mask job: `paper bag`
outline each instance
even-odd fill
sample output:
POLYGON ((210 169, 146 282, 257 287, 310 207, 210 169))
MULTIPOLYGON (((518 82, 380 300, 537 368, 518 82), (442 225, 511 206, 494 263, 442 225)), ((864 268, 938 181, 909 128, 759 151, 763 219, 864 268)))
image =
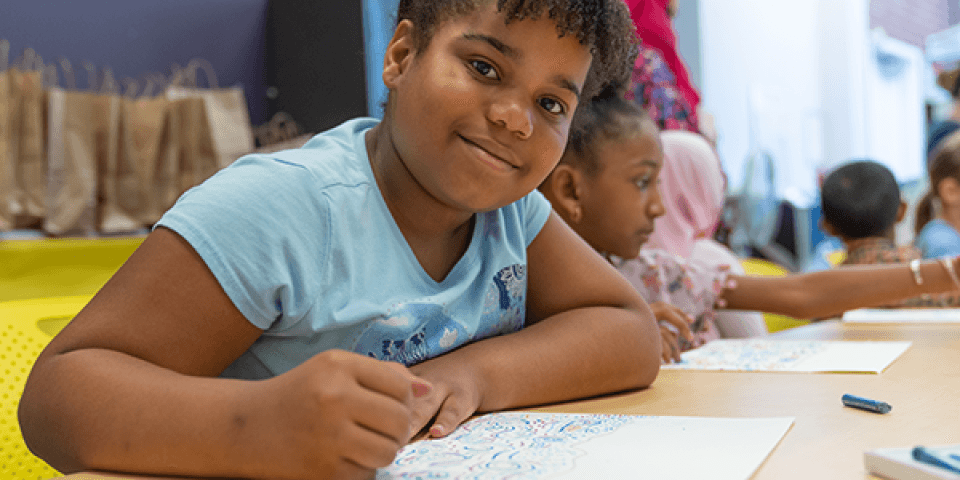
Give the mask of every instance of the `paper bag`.
POLYGON ((97 144, 95 118, 95 94, 70 90, 55 86, 47 89, 48 124, 47 181, 46 215, 43 222, 43 230, 52 235, 79 234, 93 235, 96 230, 97 180, 97 144))
POLYGON ((127 100, 120 95, 119 87, 114 80, 111 70, 106 69, 100 93, 92 96, 93 121, 95 148, 98 170, 98 224, 100 233, 110 234, 136 231, 142 226, 137 215, 145 209, 145 196, 141 184, 141 178, 136 166, 128 155, 128 150, 121 139, 121 129, 126 119, 121 104, 127 100))
POLYGON ((44 146, 44 92, 42 80, 42 71, 28 61, 20 63, 27 64, 27 69, 19 68, 8 69, 8 79, 10 83, 10 116, 9 120, 10 136, 10 147, 8 151, 12 157, 15 183, 14 192, 15 200, 12 207, 17 227, 33 226, 42 219, 45 213, 46 169, 44 146))
POLYGON ((236 159, 254 150, 254 142, 244 90, 240 87, 219 88, 215 75, 209 62, 201 59, 195 59, 183 70, 167 89, 167 98, 176 99, 195 97, 202 99, 205 107, 205 123, 212 139, 212 149, 215 156, 217 169, 226 167, 236 159), (196 80, 197 69, 204 69, 209 87, 200 89, 196 80))
POLYGON ((8 66, 9 42, 0 39, 0 232, 11 230, 14 224, 14 206, 16 202, 15 197, 14 167, 10 151, 10 84, 9 75, 7 70, 8 66))
POLYGON ((175 115, 180 129, 180 141, 178 157, 179 172, 178 193, 181 194, 196 185, 201 183, 215 173, 219 168, 216 150, 206 111, 206 102, 200 97, 184 97, 175 101, 171 108, 171 115, 175 115))
POLYGON ((170 171, 171 166, 176 167, 172 153, 162 154, 175 147, 177 135, 165 139, 165 143, 161 144, 164 125, 168 112, 169 100, 161 96, 136 98, 124 97, 121 102, 118 138, 119 136, 117 195, 117 205, 133 217, 142 226, 150 226, 158 220, 163 211, 159 198, 165 197, 163 193, 166 189, 174 189, 172 180, 176 175, 175 171, 170 171), (128 175, 127 169, 132 169, 136 176, 135 180, 128 175), (138 194, 132 193, 135 183, 138 194), (160 160, 168 158, 166 162, 160 160))

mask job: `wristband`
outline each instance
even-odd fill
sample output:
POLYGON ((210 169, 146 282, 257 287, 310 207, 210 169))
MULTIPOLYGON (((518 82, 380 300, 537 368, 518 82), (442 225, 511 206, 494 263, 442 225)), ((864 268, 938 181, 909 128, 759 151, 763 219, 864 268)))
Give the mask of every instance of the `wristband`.
POLYGON ((915 259, 908 263, 909 268, 913 275, 914 281, 916 285, 923 285, 923 279, 920 272, 919 265, 921 260, 915 259))

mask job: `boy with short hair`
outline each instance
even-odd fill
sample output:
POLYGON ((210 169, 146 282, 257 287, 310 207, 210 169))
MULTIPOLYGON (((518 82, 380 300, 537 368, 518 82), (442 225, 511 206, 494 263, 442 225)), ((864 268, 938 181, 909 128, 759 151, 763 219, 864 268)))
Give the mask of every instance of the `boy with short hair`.
POLYGON ((921 258, 920 251, 912 246, 897 246, 895 242, 895 225, 905 217, 906 203, 902 200, 899 187, 894 176, 886 166, 871 160, 858 160, 849 162, 833 170, 825 179, 821 188, 822 217, 820 226, 823 231, 840 239, 845 245, 847 252, 846 258, 840 265, 895 263, 921 258))

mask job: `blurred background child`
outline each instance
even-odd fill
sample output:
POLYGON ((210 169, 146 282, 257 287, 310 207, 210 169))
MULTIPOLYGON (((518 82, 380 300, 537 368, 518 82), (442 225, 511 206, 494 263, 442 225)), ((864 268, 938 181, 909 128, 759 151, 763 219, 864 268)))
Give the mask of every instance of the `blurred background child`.
POLYGON ((960 131, 941 142, 929 164, 928 171, 929 184, 927 193, 922 197, 916 207, 915 224, 916 237, 914 243, 921 251, 924 258, 935 258, 960 255, 960 190, 960 131))

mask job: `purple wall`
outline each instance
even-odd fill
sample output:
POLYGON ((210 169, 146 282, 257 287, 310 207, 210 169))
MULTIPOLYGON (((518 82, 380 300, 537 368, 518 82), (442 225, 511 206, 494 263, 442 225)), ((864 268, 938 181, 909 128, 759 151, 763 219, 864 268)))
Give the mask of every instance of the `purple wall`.
POLYGON ((138 78, 153 71, 170 75, 170 64, 176 63, 182 66, 195 57, 205 58, 213 64, 221 86, 242 85, 245 89, 253 125, 265 122, 269 116, 266 96, 265 45, 266 16, 268 0, 163 0, 159 1, 125 0, 46 0, 42 1, 0 0, 0 36, 11 43, 11 63, 20 55, 25 47, 33 48, 47 63, 63 56, 73 64, 79 86, 86 86, 86 75, 80 64, 86 60, 100 67, 110 66, 119 80, 125 77, 138 78))
POLYGON ((895 38, 923 49, 927 35, 947 28, 950 24, 950 6, 951 0, 870 0, 870 27, 882 26, 889 37, 895 38))

